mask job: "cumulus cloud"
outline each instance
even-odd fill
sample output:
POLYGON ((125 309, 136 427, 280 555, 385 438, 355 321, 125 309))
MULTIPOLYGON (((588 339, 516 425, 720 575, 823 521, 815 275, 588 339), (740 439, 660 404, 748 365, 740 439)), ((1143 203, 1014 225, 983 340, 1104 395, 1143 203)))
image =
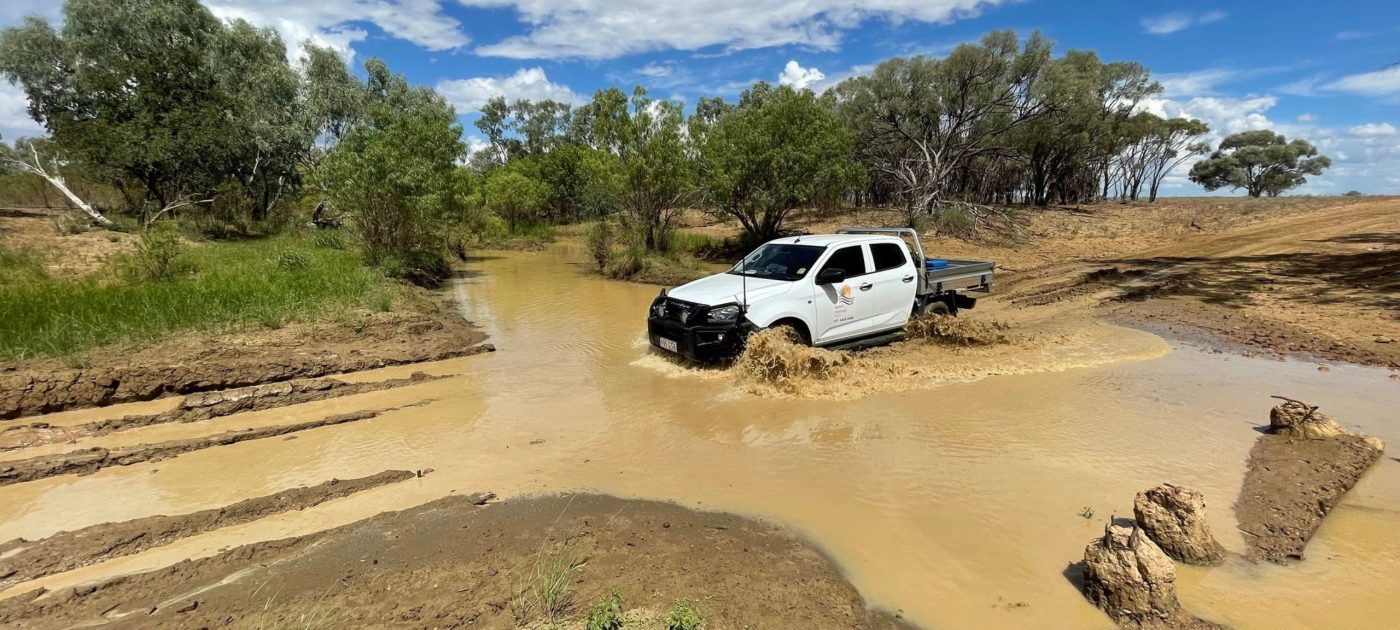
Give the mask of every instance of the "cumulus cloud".
POLYGON ((256 25, 273 27, 282 36, 289 49, 289 56, 294 59, 299 56, 302 42, 306 40, 336 50, 348 61, 354 58, 353 44, 364 40, 370 35, 363 25, 373 25, 392 37, 407 41, 429 50, 449 50, 466 46, 471 40, 462 30, 460 22, 442 12, 442 3, 438 0, 202 0, 215 15, 224 19, 243 19, 256 25))
POLYGON ((1350 129, 1351 134, 1358 137, 1379 137, 1396 136, 1399 132, 1395 126, 1388 123, 1369 123, 1355 126, 1350 129))
POLYGON ((479 77, 464 79, 442 80, 435 88, 462 113, 479 110, 489 100, 496 97, 504 97, 507 101, 522 100, 538 101, 547 99, 572 104, 582 103, 586 99, 565 85, 550 81, 541 67, 522 69, 507 77, 479 77))
POLYGON ((1323 86, 1324 89, 1368 96, 1380 96, 1396 94, 1400 94, 1400 64, 1375 71, 1345 76, 1323 86))
POLYGON ((869 19, 942 23, 976 15, 982 8, 1002 4, 1008 0, 809 0, 801 3, 788 0, 712 0, 708 2, 671 3, 648 0, 573 1, 541 0, 457 0, 467 6, 512 7, 529 32, 475 48, 479 54, 512 58, 614 58, 634 53, 658 50, 695 50, 718 45, 728 51, 790 45, 829 50, 839 46, 842 31, 869 19))
POLYGON ((1213 94, 1217 86, 1225 82, 1240 76, 1241 72, 1226 68, 1212 68, 1202 70, 1179 73, 1165 73, 1152 77, 1162 85, 1165 94, 1178 97, 1196 96, 1213 94))
POLYGON ((796 60, 789 60, 778 78, 779 85, 787 85, 799 90, 807 88, 825 79, 825 74, 816 68, 804 68, 796 60))
POLYGON ((1298 122, 1307 123, 1315 122, 1318 118, 1314 115, 1309 113, 1304 113, 1297 116, 1296 119, 1298 122))
POLYGON ((670 63, 663 63, 649 62, 641 68, 637 70, 637 73, 643 76, 657 78, 668 76, 673 72, 674 68, 670 63))
POLYGON ((1139 22, 1146 33, 1157 35, 1167 35, 1184 30, 1192 26, 1210 24, 1223 20, 1229 15, 1219 10, 1205 12, 1199 15, 1186 11, 1179 11, 1159 15, 1143 17, 1139 22))

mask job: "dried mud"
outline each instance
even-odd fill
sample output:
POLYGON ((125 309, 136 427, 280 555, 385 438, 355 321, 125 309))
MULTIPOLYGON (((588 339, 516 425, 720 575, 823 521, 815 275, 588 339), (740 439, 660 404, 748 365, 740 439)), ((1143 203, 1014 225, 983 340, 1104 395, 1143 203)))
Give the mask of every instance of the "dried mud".
POLYGON ((245 500, 225 507, 172 516, 154 516, 118 523, 106 523, 71 531, 60 532, 38 541, 17 540, 7 544, 9 552, 0 557, 0 590, 25 581, 101 562, 114 557, 130 555, 180 539, 216 529, 248 522, 277 513, 303 509, 369 489, 413 478, 414 472, 392 470, 357 479, 343 480, 334 479, 315 486, 288 489, 271 495, 245 500))
POLYGON ((28 361, 0 367, 0 420, 81 408, 155 399, 166 396, 234 388, 464 356, 494 350, 481 331, 455 314, 437 299, 425 300, 420 311, 379 313, 369 316, 359 325, 294 325, 279 329, 237 333, 214 337, 186 334, 139 349, 103 348, 87 357, 93 368, 69 369, 56 359, 28 361))
POLYGON ((66 474, 89 474, 108 467, 129 465, 160 460, 203 449, 289 434, 315 428, 342 424, 374 418, 385 412, 395 410, 391 409, 367 410, 335 415, 308 422, 232 431, 210 436, 108 449, 99 447, 0 463, 0 486, 26 482, 66 474))
POLYGON ((195 422, 247 412, 269 409, 435 381, 449 376, 434 376, 419 371, 406 378, 366 382, 349 382, 333 378, 295 379, 291 381, 188 395, 175 408, 156 414, 130 415, 87 423, 57 427, 45 422, 37 422, 0 428, 0 452, 108 434, 114 432, 158 424, 180 422, 195 422))
POLYGON ((903 622, 887 614, 870 611, 830 561, 809 544, 776 526, 727 514, 696 511, 670 504, 593 495, 551 496, 481 505, 489 495, 444 498, 407 511, 386 513, 343 527, 302 537, 248 545, 160 570, 52 593, 35 592, 0 602, 0 625, 17 628, 45 628, 109 622, 119 627, 382 627, 386 626, 515 628, 520 623, 542 623, 539 612, 522 613, 511 601, 526 587, 537 563, 565 555, 576 566, 569 581, 572 595, 559 620, 567 627, 579 625, 587 606, 617 588, 631 618, 657 625, 678 598, 694 602, 711 627, 904 628, 903 622))
POLYGON ((1302 559, 1305 546, 1330 511, 1381 455, 1382 450, 1364 436, 1342 435, 1324 439, 1309 439, 1266 434, 1260 436, 1250 453, 1246 475, 1235 509, 1240 529, 1244 534, 1250 557, 1280 563, 1302 559))

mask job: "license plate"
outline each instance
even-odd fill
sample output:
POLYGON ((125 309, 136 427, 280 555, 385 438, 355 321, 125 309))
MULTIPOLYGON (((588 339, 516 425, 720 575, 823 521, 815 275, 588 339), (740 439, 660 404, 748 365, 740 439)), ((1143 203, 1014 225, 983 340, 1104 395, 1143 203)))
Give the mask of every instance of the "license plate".
POLYGON ((679 353, 678 342, 662 337, 658 337, 658 344, 660 348, 675 353, 679 353))

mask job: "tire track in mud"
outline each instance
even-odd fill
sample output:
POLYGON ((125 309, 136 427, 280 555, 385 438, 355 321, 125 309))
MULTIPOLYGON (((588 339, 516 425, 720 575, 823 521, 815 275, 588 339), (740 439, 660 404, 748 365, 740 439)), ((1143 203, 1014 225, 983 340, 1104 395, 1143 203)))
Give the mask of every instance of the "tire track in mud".
POLYGON ((357 383, 331 378, 312 378, 188 395, 175 408, 156 414, 132 415, 63 427, 55 427, 43 422, 36 422, 0 429, 0 452, 107 434, 156 424, 197 422, 245 412, 257 411, 424 383, 449 378, 454 375, 432 375, 422 372, 416 372, 406 378, 357 383))
POLYGON ((112 558, 131 555, 178 540, 217 529, 249 522, 274 514, 307 508, 363 491, 415 477, 415 473, 402 470, 389 470, 371 476, 347 480, 333 479, 315 486, 286 489, 273 494, 249 499, 223 507, 175 516, 158 515, 117 523, 105 523, 71 531, 63 531, 37 541, 18 539, 0 545, 0 591, 26 581, 99 563, 112 558))
POLYGON ((426 399, 410 405, 374 410, 366 410, 334 415, 317 420, 293 424, 231 431, 210 436, 108 449, 99 447, 8 462, 0 464, 0 486, 37 480, 65 474, 89 474, 108 467, 125 466, 164 459, 199 450, 288 434, 311 429, 348 423, 374 418, 386 412, 429 403, 433 399, 426 399))

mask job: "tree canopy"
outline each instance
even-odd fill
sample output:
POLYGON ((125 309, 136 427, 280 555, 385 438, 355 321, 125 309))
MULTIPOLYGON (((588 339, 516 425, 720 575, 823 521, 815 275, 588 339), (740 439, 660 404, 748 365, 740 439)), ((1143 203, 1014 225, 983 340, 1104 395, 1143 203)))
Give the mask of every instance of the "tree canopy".
POLYGON ((1330 158, 1318 154, 1316 147, 1302 139, 1287 140, 1284 136, 1269 130, 1258 130, 1234 134, 1224 139, 1216 151, 1207 158, 1196 163, 1191 169, 1190 178, 1208 190, 1215 190, 1226 187, 1245 190, 1250 197, 1259 197, 1264 194, 1273 197, 1305 183, 1307 175, 1319 175, 1332 164, 1330 158))

